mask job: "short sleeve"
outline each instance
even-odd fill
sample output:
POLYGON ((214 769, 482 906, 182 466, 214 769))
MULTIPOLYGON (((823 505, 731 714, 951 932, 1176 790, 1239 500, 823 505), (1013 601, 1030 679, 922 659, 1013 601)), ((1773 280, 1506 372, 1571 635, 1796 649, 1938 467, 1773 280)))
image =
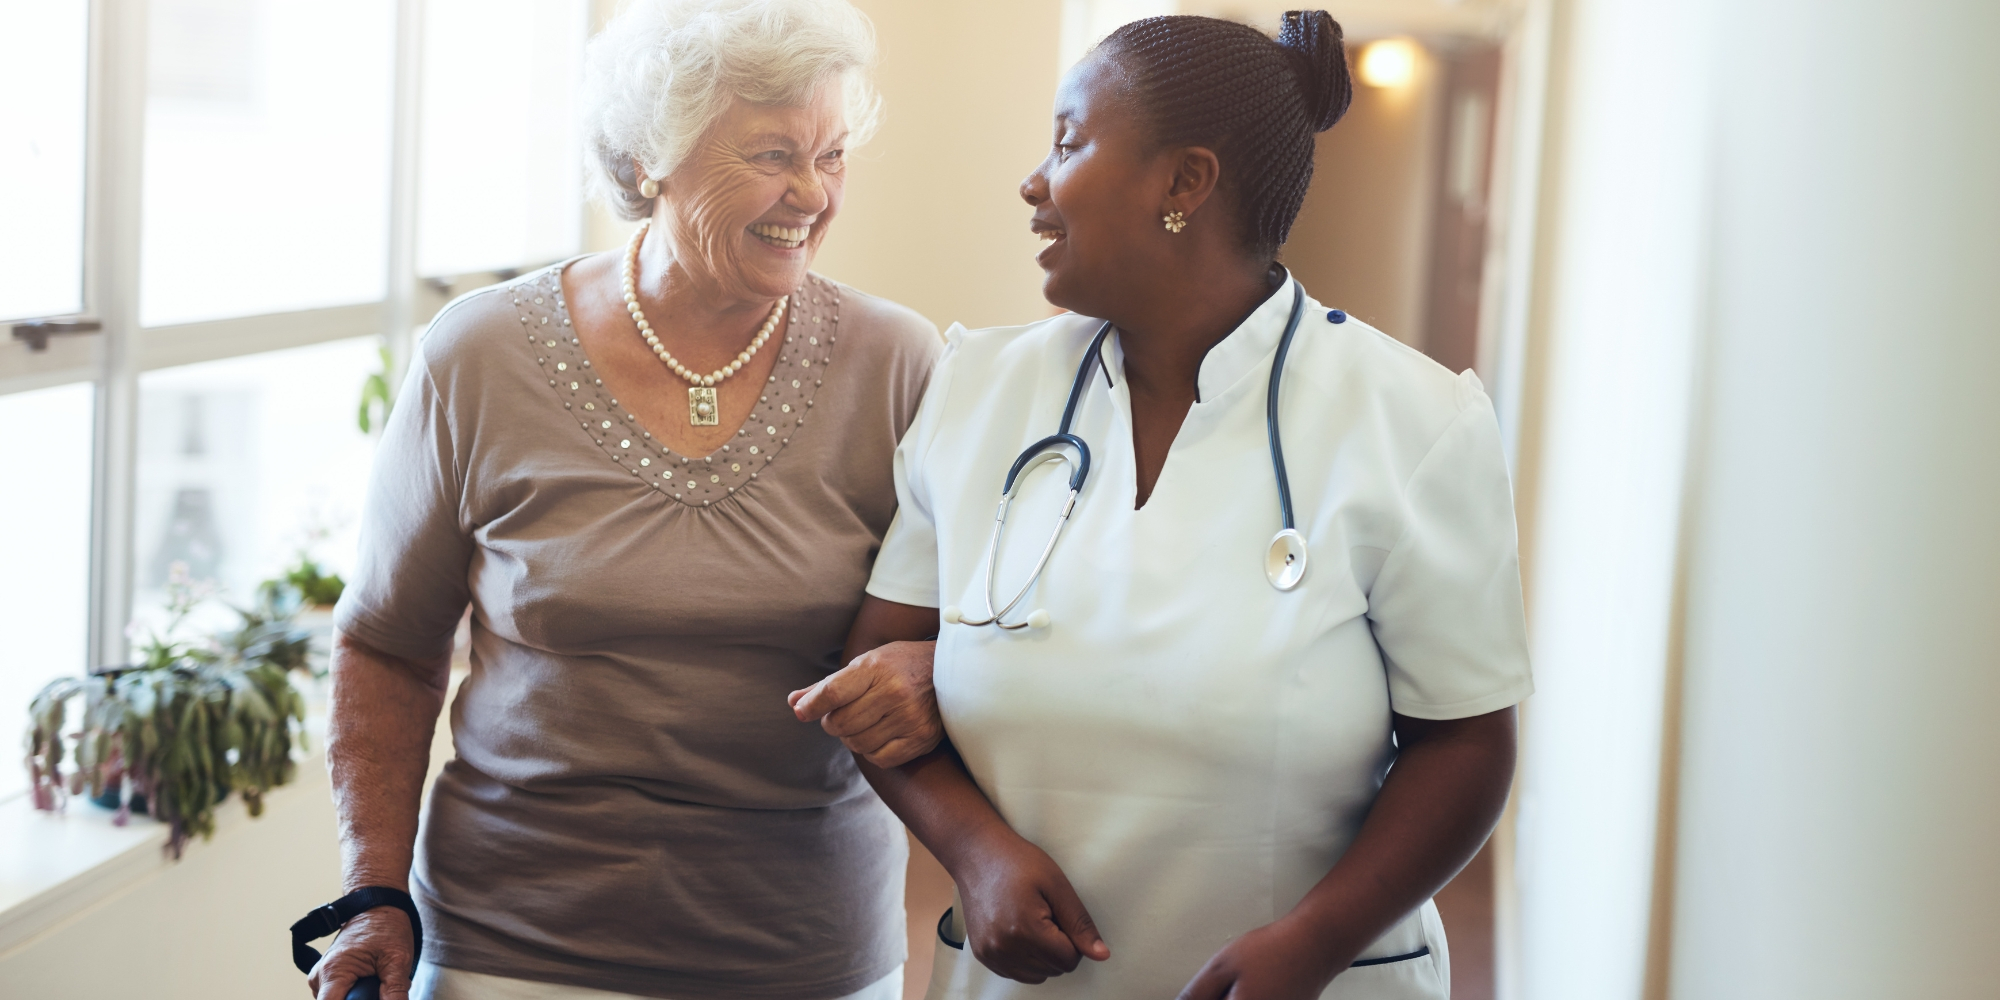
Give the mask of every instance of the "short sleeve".
POLYGON ((936 366, 915 420, 904 434, 894 454, 893 469, 898 508, 876 558, 865 592, 880 599, 918 607, 940 607, 940 577, 938 543, 931 496, 924 475, 924 460, 939 427, 951 384, 952 363, 963 328, 955 324, 947 334, 948 345, 936 366))
POLYGON ((1412 474, 1404 490, 1405 527, 1369 593, 1369 617, 1387 669, 1392 707, 1396 713, 1429 720, 1479 716, 1517 703, 1532 693, 1512 496, 1496 420, 1485 395, 1472 388, 1470 399, 1412 474))
POLYGON ((425 661, 450 652, 456 627, 469 601, 469 570, 475 543, 461 522, 462 471, 443 401, 421 357, 412 365, 379 444, 362 516, 357 571, 334 611, 338 630, 386 654, 425 661))

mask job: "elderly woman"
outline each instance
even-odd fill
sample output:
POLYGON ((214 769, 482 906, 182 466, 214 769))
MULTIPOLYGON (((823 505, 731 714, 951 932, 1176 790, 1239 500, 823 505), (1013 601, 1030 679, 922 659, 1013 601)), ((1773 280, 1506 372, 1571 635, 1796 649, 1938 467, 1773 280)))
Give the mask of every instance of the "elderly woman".
POLYGON ((861 73, 873 59, 871 27, 845 0, 639 0, 606 29, 589 50, 590 143, 612 206, 639 225, 625 251, 584 257, 458 299, 425 335, 382 444, 363 527, 361 570, 339 606, 330 756, 349 888, 411 889, 424 920, 420 963, 405 911, 386 905, 354 917, 313 976, 319 998, 339 1000, 359 976, 380 975, 385 998, 894 998, 901 994, 903 833, 831 731, 894 762, 935 745, 927 644, 847 668, 847 724, 800 725, 785 698, 832 672, 894 508, 892 452, 915 412, 941 342, 934 327, 910 311, 807 271, 841 204, 845 151, 868 133, 877 102, 861 73), (450 714, 457 755, 436 779, 419 839, 419 800, 431 733, 444 699, 452 634, 471 606, 471 666, 450 714))

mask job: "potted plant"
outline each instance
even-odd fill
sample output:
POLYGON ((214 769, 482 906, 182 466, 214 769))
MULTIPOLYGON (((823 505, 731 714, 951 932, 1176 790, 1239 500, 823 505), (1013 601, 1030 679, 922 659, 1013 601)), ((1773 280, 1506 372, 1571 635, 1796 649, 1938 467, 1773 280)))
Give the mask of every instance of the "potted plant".
POLYGON ((308 552, 301 549, 294 564, 285 570, 282 580, 268 581, 260 587, 260 592, 289 585, 297 594, 304 606, 315 609, 328 609, 337 603, 345 587, 344 580, 337 574, 330 572, 308 552))
POLYGON ((169 825, 168 852, 178 858, 191 835, 212 836, 217 806, 232 792, 240 794, 251 816, 261 815, 263 793, 294 778, 293 750, 303 736, 304 700, 291 683, 291 672, 311 670, 310 637, 293 624, 304 597, 289 582, 273 581, 260 587, 252 607, 237 609, 240 625, 224 633, 184 638, 188 616, 209 597, 209 589, 190 580, 184 566, 175 566, 168 585, 168 624, 143 640, 140 663, 52 681, 32 702, 28 763, 36 808, 58 810, 69 795, 84 793, 116 807, 121 825, 137 809, 169 825), (72 704, 82 698, 80 729, 66 736, 63 731, 72 704), (62 766, 73 745, 74 767, 62 766))

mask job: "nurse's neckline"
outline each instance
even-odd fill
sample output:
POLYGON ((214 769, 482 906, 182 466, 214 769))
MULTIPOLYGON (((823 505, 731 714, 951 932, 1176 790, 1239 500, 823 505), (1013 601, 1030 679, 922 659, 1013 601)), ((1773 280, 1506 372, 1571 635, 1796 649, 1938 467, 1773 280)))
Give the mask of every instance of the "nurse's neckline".
POLYGON ((1290 277, 1288 270, 1274 261, 1267 272, 1269 284, 1268 294, 1251 307, 1229 327, 1228 332, 1207 347, 1196 367, 1194 388, 1196 405, 1203 402, 1201 391, 1201 376, 1210 356, 1216 348, 1233 337, 1286 286, 1290 277))
MULTIPOLYGON (((1168 367, 1166 373, 1155 369, 1153 375, 1166 377, 1149 387, 1133 373, 1134 347, 1147 343, 1146 339, 1128 340, 1119 329, 1119 344, 1130 413, 1135 478, 1133 508, 1142 511, 1156 488, 1191 408, 1202 403, 1201 376, 1217 346, 1229 341, 1280 293, 1289 274, 1274 263, 1267 271, 1267 290, 1232 324, 1206 344, 1194 361, 1192 373, 1181 368, 1186 355, 1176 358, 1173 352, 1192 346, 1185 340, 1168 339, 1148 353, 1154 364, 1168 367)), ((1235 383, 1236 376, 1226 376, 1226 384, 1235 383)), ((1179 336, 1187 337, 1185 326, 1179 336)))

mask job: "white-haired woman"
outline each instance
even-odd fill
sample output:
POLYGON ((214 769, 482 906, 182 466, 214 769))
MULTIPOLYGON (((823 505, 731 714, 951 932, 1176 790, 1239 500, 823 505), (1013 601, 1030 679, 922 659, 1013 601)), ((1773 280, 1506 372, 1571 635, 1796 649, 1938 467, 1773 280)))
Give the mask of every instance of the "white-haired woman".
POLYGON ((383 440, 364 520, 361 567, 339 608, 329 752, 350 890, 382 886, 350 909, 413 893, 424 921, 420 964, 405 911, 382 905, 353 918, 313 976, 321 1000, 340 1000, 358 976, 380 976, 385 998, 896 998, 901 984, 903 834, 836 739, 889 762, 925 753, 938 739, 925 643, 851 667, 842 676, 863 693, 819 730, 796 721, 785 698, 831 672, 894 508, 892 450, 913 416, 941 341, 916 314, 807 271, 841 204, 845 151, 868 133, 877 105, 863 74, 874 53, 868 21, 843 0, 637 0, 594 40, 587 60, 591 150, 607 200, 638 227, 626 251, 579 258, 458 299, 429 328, 383 440), (431 733, 443 702, 453 627, 471 605, 471 668, 450 713, 457 754, 436 781, 418 842, 419 799, 431 733))

